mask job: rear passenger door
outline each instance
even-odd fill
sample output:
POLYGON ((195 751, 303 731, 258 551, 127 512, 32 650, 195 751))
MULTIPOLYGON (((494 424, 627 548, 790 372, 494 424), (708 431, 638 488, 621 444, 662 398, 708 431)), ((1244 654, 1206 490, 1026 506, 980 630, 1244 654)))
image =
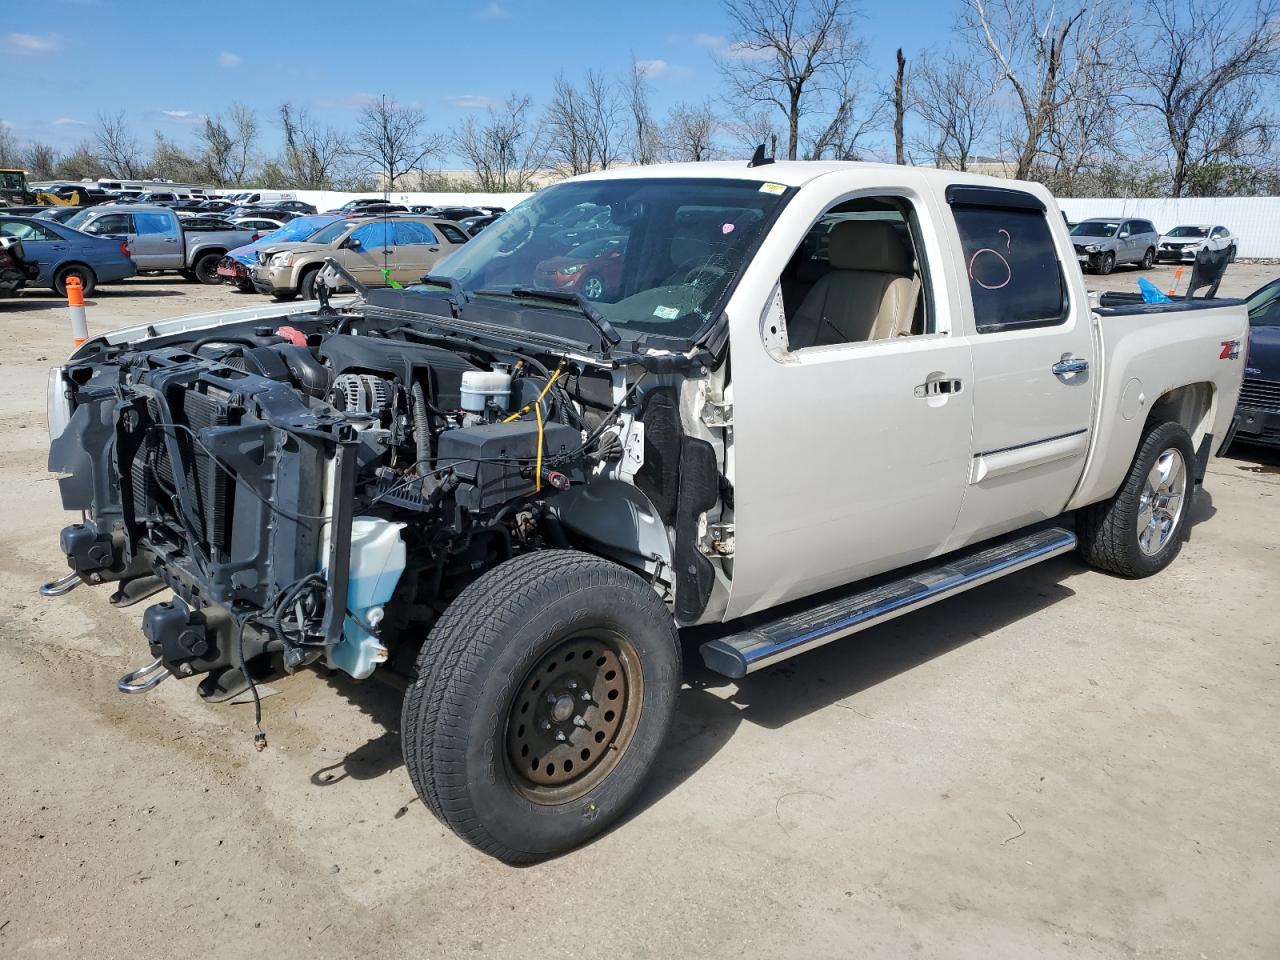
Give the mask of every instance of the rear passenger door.
POLYGON ((140 270, 175 270, 185 268, 185 250, 177 217, 173 213, 140 211, 132 214, 134 229, 130 245, 134 260, 140 270))
POLYGON ((442 256, 440 238, 423 222, 394 222, 395 263, 392 276, 398 283, 411 283, 420 280, 442 256))
POLYGON ((945 192, 958 238, 973 333, 973 451, 964 503, 956 529, 955 546, 984 539, 1061 513, 1081 475, 1088 447, 1097 369, 1090 311, 1082 285, 1069 283, 1061 264, 1074 256, 1070 242, 1052 231, 1045 205, 1037 195, 1015 190, 953 185, 945 192))

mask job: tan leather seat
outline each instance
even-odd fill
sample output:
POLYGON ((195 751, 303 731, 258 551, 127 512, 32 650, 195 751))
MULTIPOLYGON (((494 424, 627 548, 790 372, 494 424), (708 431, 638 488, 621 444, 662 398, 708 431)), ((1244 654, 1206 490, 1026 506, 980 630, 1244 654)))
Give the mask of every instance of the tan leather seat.
POLYGON ((830 231, 829 254, 832 269, 817 281, 801 303, 794 318, 788 321, 788 341, 792 350, 813 346, 884 339, 910 333, 919 286, 914 280, 913 262, 893 225, 883 221, 849 221, 840 222, 830 231))

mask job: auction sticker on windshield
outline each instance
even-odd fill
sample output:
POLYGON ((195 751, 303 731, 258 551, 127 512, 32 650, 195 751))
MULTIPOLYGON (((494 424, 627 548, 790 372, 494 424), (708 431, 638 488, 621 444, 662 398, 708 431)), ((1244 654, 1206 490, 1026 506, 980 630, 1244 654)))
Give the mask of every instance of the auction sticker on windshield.
POLYGON ((779 183, 769 182, 764 182, 760 188, 760 192, 776 195, 780 195, 784 193, 786 189, 785 185, 779 183))

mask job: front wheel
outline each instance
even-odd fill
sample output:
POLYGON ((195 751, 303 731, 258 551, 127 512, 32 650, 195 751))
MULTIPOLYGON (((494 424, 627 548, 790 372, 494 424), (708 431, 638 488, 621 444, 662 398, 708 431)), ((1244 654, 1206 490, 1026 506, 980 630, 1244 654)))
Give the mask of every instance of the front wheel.
POLYGON ((420 655, 417 678, 404 697, 401 742, 409 775, 424 804, 462 839, 508 863, 532 863, 569 850, 605 831, 635 799, 671 725, 680 684, 680 649, 671 614, 649 584, 627 569, 585 553, 548 550, 526 555, 495 567, 464 590, 435 625, 420 655))
POLYGON ((1190 435, 1180 423, 1165 422, 1148 425, 1126 479, 1111 499, 1082 508, 1077 514, 1077 532, 1083 557, 1092 566, 1131 578, 1149 577, 1170 565, 1180 551, 1194 485, 1192 475, 1195 453, 1190 435))
POLYGON ((1228 263, 1233 263, 1236 261, 1237 253, 1237 248, 1234 244, 1228 248, 1228 255, 1227 259, 1228 263))
POLYGON ((1098 272, 1103 275, 1108 275, 1112 273, 1116 262, 1114 253, 1106 253, 1101 259, 1098 272))

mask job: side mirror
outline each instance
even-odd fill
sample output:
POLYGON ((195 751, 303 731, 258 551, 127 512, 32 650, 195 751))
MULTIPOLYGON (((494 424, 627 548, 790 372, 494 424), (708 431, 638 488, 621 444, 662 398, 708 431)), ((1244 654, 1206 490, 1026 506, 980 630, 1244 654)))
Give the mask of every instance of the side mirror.
POLYGON ((1127 239, 1130 235, 1130 231, 1126 230, 1122 230, 1119 234, 1119 239, 1127 239))
POLYGON ((359 250, 362 245, 360 240, 354 237, 348 239, 344 245, 347 248, 353 250, 359 250))

